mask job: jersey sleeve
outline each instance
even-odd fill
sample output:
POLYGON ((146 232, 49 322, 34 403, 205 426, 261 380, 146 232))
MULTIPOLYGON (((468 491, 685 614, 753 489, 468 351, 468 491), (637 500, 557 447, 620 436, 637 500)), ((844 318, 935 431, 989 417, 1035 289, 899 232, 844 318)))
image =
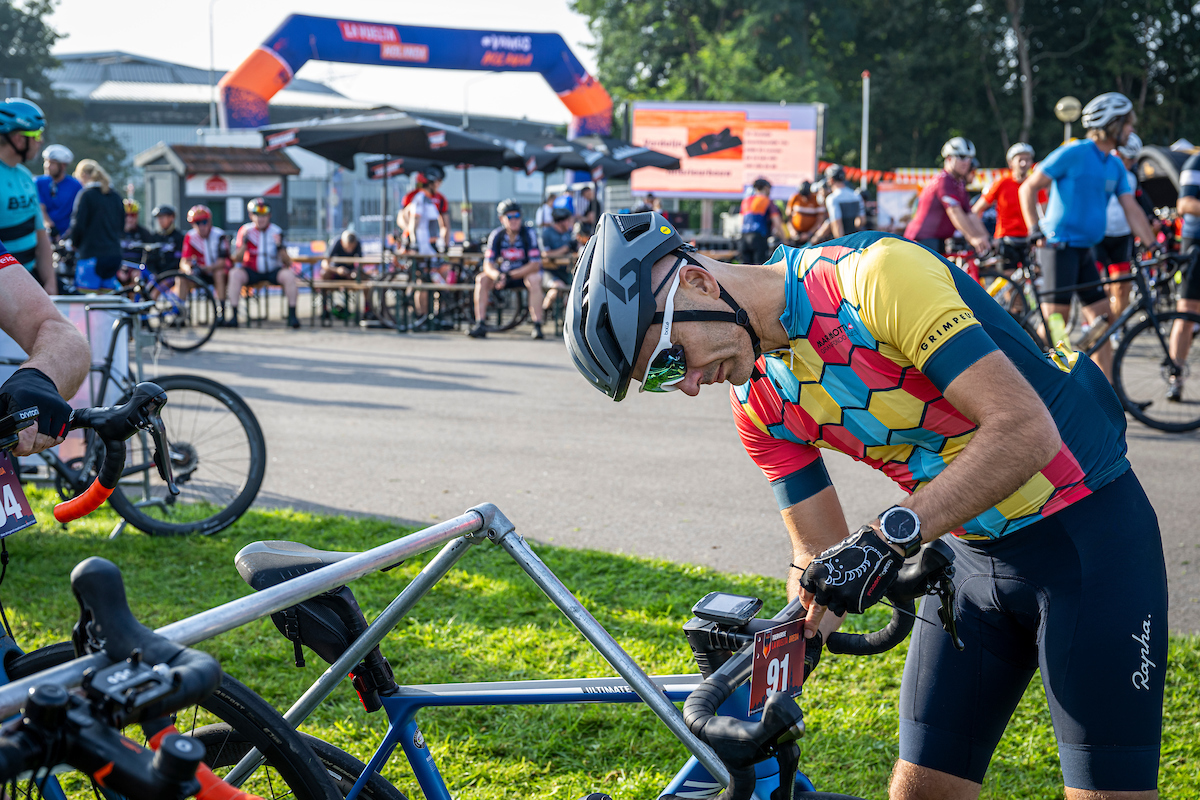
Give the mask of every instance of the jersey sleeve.
POLYGON ((941 259, 924 249, 899 239, 886 239, 864 253, 851 277, 853 294, 857 299, 863 321, 876 339, 897 349, 942 392, 965 369, 997 348, 957 289, 951 270, 941 259))
POLYGON ((984 201, 990 205, 994 205, 1002 185, 1003 179, 997 179, 991 184, 984 196, 984 201))
POLYGON ((21 266, 20 262, 15 259, 4 246, 0 242, 0 269, 15 265, 17 266, 21 266))
POLYGON ((499 245, 499 241, 502 234, 502 229, 496 229, 490 234, 485 250, 485 259, 494 263, 500 260, 499 245))
POLYGON ((735 387, 730 393, 734 419, 740 436, 747 453, 768 479, 781 511, 813 496, 832 484, 818 448, 812 445, 772 437, 760 415, 754 411, 753 389, 745 404, 740 401, 735 387))
POLYGON ((540 260, 542 256, 539 247, 538 238, 527 225, 521 229, 525 232, 527 247, 527 258, 531 261, 540 260))
POLYGON ((1120 170, 1120 176, 1118 179, 1115 194, 1118 197, 1132 193, 1134 189, 1133 181, 1131 179, 1129 171, 1122 164, 1120 170))
POLYGON ((1180 175, 1180 197, 1200 197, 1200 153, 1190 157, 1185 163, 1180 175))
POLYGON ((1061 146, 1048 155, 1044 160, 1037 165, 1036 169, 1051 178, 1057 180, 1066 175, 1073 160, 1071 156, 1072 147, 1061 146))
POLYGON ((834 202, 834 194, 832 193, 827 196, 824 202, 828 215, 831 220, 841 220, 842 217, 840 205, 834 202))

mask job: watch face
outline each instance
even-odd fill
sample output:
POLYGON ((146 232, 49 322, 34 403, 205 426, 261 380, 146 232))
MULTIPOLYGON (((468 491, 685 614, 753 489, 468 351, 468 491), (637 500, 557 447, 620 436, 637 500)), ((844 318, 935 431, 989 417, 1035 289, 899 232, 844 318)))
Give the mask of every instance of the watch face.
POLYGON ((904 509, 897 509, 888 513, 883 521, 883 528, 887 536, 894 541, 901 542, 909 540, 918 532, 918 522, 914 513, 904 509))

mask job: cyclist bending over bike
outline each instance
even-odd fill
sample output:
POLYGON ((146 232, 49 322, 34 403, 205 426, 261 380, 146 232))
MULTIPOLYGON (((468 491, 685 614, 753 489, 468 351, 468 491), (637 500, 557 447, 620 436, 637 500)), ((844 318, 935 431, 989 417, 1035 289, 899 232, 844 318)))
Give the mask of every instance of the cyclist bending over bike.
MULTIPOLYGON (((1156 247, 1152 229, 1133 196, 1127 170, 1113 151, 1127 142, 1137 120, 1131 103, 1123 94, 1112 92, 1096 97, 1083 108, 1082 123, 1088 138, 1069 142, 1054 150, 1020 187, 1020 201, 1032 244, 1043 241, 1036 251, 1046 293, 1050 293, 1051 301, 1041 303, 1045 319, 1056 313, 1065 317, 1070 310, 1071 292, 1055 292, 1055 287, 1100 281, 1091 249, 1104 238, 1108 200, 1116 195, 1132 231, 1146 247, 1156 247), (1050 188, 1049 202, 1039 228, 1036 200, 1039 190, 1050 188)), ((1085 320, 1092 325, 1104 325, 1109 309, 1108 299, 1099 286, 1078 291, 1085 320)), ((1111 381, 1112 347, 1107 340, 1091 357, 1111 381)))
POLYGON ((62 316, 43 289, 12 255, 0 245, 0 329, 10 336, 29 356, 28 360, 0 386, 0 417, 33 408, 38 410, 37 424, 20 431, 18 444, 13 452, 17 455, 31 455, 63 442, 71 409, 64 398, 73 396, 87 376, 91 355, 87 342, 74 326, 62 316))
MULTIPOLYGON (((1055 360, 1038 351, 1012 318, 967 274, 921 246, 888 234, 866 231, 806 249, 780 247, 764 267, 726 264, 699 255, 657 214, 606 215, 579 261, 566 316, 567 348, 578 370, 598 389, 620 401, 636 376, 643 390, 697 394, 705 384, 729 382, 735 422, 747 451, 770 480, 794 549, 788 594, 806 600, 810 632, 831 633, 841 612, 861 612, 884 595, 905 555, 947 533, 955 556, 962 653, 939 626, 925 625, 914 634, 901 684, 900 757, 891 782, 891 798, 975 798, 996 744, 1033 674, 1040 667, 1051 708, 1069 800, 1156 796, 1167 636, 1165 572, 1157 520, 1125 456, 1125 419, 1115 395, 1091 362, 1055 360), (838 450, 883 471, 913 495, 851 534, 818 448, 838 450), (1113 564, 1119 560, 1123 584, 1139 587, 1112 603, 1113 564)), ((920 616, 936 622, 941 604, 926 599, 920 616)))

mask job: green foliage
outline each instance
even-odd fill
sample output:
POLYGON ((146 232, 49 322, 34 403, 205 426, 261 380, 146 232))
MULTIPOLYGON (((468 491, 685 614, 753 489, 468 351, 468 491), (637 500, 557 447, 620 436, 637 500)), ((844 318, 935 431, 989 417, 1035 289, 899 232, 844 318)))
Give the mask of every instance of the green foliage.
MULTIPOLYGON (((367 549, 406 532, 385 521, 321 516, 291 511, 253 511, 218 537, 153 538, 131 533, 109 542, 104 537, 117 519, 107 507, 66 529, 51 523, 12 536, 3 596, 19 642, 28 649, 65 639, 77 614, 66 576, 77 561, 100 554, 122 567, 132 610, 148 625, 158 626, 250 593, 233 568, 233 556, 244 544, 263 539, 291 539, 329 550, 367 549)), ((573 799, 597 789, 624 800, 654 799, 685 759, 686 752, 646 708, 634 705, 584 705, 426 710, 420 725, 454 797, 489 800, 520 796, 573 799)), ((382 647, 402 683, 531 679, 614 674, 593 649, 498 547, 486 542, 475 546, 390 634, 382 647)), ((708 591, 723 590, 763 597, 768 609, 784 603, 784 586, 780 581, 646 559, 536 545, 537 552, 586 607, 649 672, 665 674, 694 671, 680 628, 693 602, 708 591)), ((808 728, 800 766, 823 789, 882 799, 897 749, 897 703, 904 647, 875 659, 825 655, 801 698, 808 728)), ((1062 797, 1055 742, 1040 681, 1029 688, 1000 745, 983 787, 983 799, 1062 797)), ((1164 797, 1200 797, 1200 640, 1172 638, 1165 705, 1161 790, 1164 797)), ((306 669, 292 666, 292 645, 263 619, 203 644, 234 675, 275 705, 286 709, 326 666, 309 652, 306 669)), ((348 685, 342 685, 303 728, 367 760, 385 729, 381 715, 365 715, 348 685)), ((370 620, 429 562, 427 554, 354 583, 355 594, 370 620)), ((410 797, 420 797, 413 774, 396 755, 383 773, 410 797)), ((38 519, 49 519, 53 495, 44 489, 28 491, 38 519)), ((883 625, 885 608, 853 620, 858 629, 883 625)))
MULTIPOLYGON (((112 135, 109 126, 87 120, 81 102, 53 90, 48 72, 60 64, 49 51, 61 36, 46 23, 46 17, 54 10, 55 0, 30 0, 22 4, 7 2, 0 3, 0 65, 0 78, 19 79, 23 82, 25 95, 39 104, 47 117, 47 128, 43 144, 60 143, 70 147, 77 159, 93 158, 106 168, 118 186, 126 179, 125 150, 112 135)), ((35 174, 41 174, 40 162, 28 165, 35 174)))
POLYGON ((1024 137, 1043 155, 1061 142, 1063 127, 1052 114, 1056 100, 1071 93, 1085 102, 1102 91, 1123 91, 1135 101, 1141 121, 1138 129, 1146 143, 1168 144, 1180 136, 1200 137, 1200 16, 1187 0, 1077 0, 1069 5, 1052 0, 981 0, 975 4, 938 0, 627 0, 573 0, 573 9, 587 17, 595 37, 600 80, 620 100, 642 99, 819 102, 828 104, 825 158, 857 164, 860 136, 862 71, 871 72, 870 158, 872 167, 933 166, 943 141, 958 134, 974 140, 985 166, 1001 166, 1007 146, 1024 137))

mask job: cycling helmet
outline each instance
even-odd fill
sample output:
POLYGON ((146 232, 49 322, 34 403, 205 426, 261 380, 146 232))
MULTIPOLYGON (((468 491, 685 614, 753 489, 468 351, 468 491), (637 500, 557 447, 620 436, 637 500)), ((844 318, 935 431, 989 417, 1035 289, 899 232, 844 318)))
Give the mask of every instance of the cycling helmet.
POLYGON ((837 164, 831 164, 824 170, 824 176, 827 181, 834 181, 845 182, 846 178, 846 175, 843 167, 837 164))
POLYGON ((45 116, 39 106, 28 100, 21 98, 7 98, 0 105, 0 135, 20 131, 42 131, 45 127, 45 116))
POLYGON ((256 197, 247 202, 247 208, 249 214, 256 215, 269 215, 271 212, 270 207, 264 197, 256 197))
POLYGON ((513 199, 509 198, 501 201, 497 206, 497 215, 501 218, 514 211, 520 213, 521 211, 520 205, 513 199))
POLYGON ((134 198, 123 198, 123 204, 125 215, 137 215, 140 211, 140 205, 134 198))
POLYGON ((753 184, 753 190, 757 192, 762 190, 771 188, 770 182, 764 178, 759 177, 753 184))
POLYGON ((1010 163, 1016 157, 1023 154, 1028 154, 1032 159, 1034 155, 1034 149, 1030 144, 1023 142, 1018 142, 1010 147, 1006 154, 1006 163, 1010 163))
POLYGON ((187 222, 194 223, 206 220, 211 220, 212 214, 210 208, 202 204, 196 204, 187 212, 187 222))
POLYGON ((152 217, 156 217, 164 215, 176 216, 176 212, 173 206, 166 204, 161 204, 153 208, 151 214, 152 217))
POLYGON ((1131 131, 1125 144, 1120 146, 1117 149, 1120 155, 1127 159, 1136 159, 1143 147, 1143 143, 1139 136, 1131 131))
POLYGON ((558 208, 553 208, 551 214, 552 219, 554 222, 558 222, 570 219, 573 215, 569 209, 560 207, 558 208))
MULTIPOLYGON (((579 372, 595 387, 618 402, 625 397, 636 360, 651 325, 662 323, 651 281, 651 270, 656 261, 673 252, 690 263, 699 264, 673 226, 658 212, 630 214, 603 214, 578 260, 566 311, 564 336, 570 356, 579 372)), ((729 312, 674 310, 674 321, 732 321, 744 327, 750 336, 756 359, 760 352, 760 341, 744 311, 722 287, 720 296, 733 311, 729 312)))
POLYGON ((822 178, 812 183, 810 187, 811 191, 814 195, 820 192, 825 191, 828 187, 827 182, 822 178))
POLYGON ((953 137, 944 144, 941 150, 941 156, 943 159, 951 157, 968 158, 974 158, 976 155, 976 149, 971 141, 963 137, 953 137))
POLYGON ((42 153, 43 161, 53 161, 69 165, 75 160, 72 151, 64 145, 58 144, 54 144, 45 148, 42 153))
POLYGON ((1082 110, 1082 124, 1085 129, 1096 129, 1105 127, 1114 120, 1130 113, 1134 109, 1131 101, 1124 94, 1117 92, 1108 92, 1100 95, 1091 100, 1082 110))
POLYGON ((434 182, 443 181, 445 178, 445 173, 442 167, 436 165, 432 165, 423 170, 423 174, 427 182, 434 182))
POLYGON ((809 197, 812 195, 812 182, 805 180, 800 183, 798 187, 797 192, 800 196, 809 197))

